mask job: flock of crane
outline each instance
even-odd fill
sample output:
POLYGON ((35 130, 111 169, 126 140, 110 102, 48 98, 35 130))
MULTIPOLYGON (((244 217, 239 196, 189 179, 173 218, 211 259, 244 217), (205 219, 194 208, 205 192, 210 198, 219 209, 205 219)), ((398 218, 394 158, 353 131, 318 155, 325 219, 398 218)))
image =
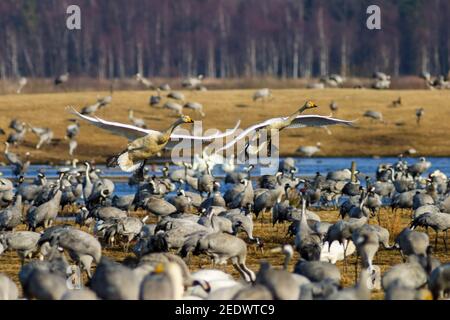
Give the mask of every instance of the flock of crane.
MULTIPOLYGON (((436 252, 447 258, 447 232, 450 227, 450 179, 437 169, 430 173, 431 163, 423 158, 412 164, 400 156, 397 162, 381 164, 372 178, 359 172, 356 164, 338 171, 320 172, 310 179, 298 176, 298 166, 292 158, 283 159, 275 175, 251 176, 255 166, 237 167, 233 159, 224 159, 218 153, 233 147, 240 141, 248 137, 243 153, 257 154, 271 143, 271 134, 265 144, 252 149, 249 142, 259 138, 262 132, 314 126, 324 128, 334 125, 353 126, 352 121, 303 113, 318 107, 313 101, 307 101, 291 115, 269 119, 246 128, 215 153, 198 155, 193 163, 182 162, 173 170, 163 165, 158 176, 146 166, 148 160, 174 145, 179 139, 211 141, 235 134, 239 121, 233 130, 208 136, 184 135, 176 131, 178 126, 194 122, 189 116, 183 115, 183 108, 194 109, 204 116, 202 105, 193 102, 175 106, 173 101, 185 101, 184 95, 163 85, 157 88, 138 73, 135 79, 145 87, 158 89, 156 96, 150 96, 149 105, 158 106, 162 103, 161 91, 170 90, 164 107, 175 111, 180 117, 164 131, 151 130, 129 109, 130 124, 108 121, 94 116, 95 112, 111 103, 113 93, 80 110, 67 109, 80 120, 73 119, 65 132, 73 155, 81 121, 127 138, 129 143, 106 163, 131 173, 128 184, 136 189, 128 195, 117 195, 115 182, 104 177, 101 170, 88 162, 81 164, 76 161, 68 168, 59 168, 57 179, 51 179, 40 170, 31 182, 23 179, 31 162, 21 159, 9 149, 10 145, 19 145, 28 129, 39 136, 38 148, 51 141, 54 135, 50 129, 34 127, 17 120, 10 122, 12 132, 5 143, 4 155, 16 178, 0 177, 0 261, 7 251, 16 252, 20 260, 19 279, 22 295, 17 285, 4 271, 0 262, 0 299, 177 299, 231 299, 342 300, 371 299, 371 290, 383 290, 385 299, 446 299, 450 291, 450 262, 437 259, 436 252), (394 251, 404 260, 381 273, 375 258, 383 251, 394 251), (260 250, 259 256, 284 254, 283 267, 278 268, 262 258, 257 269, 248 263, 248 257, 260 250), (350 267, 347 260, 355 255, 355 285, 342 287, 343 275, 350 267), (267 242, 264 231, 275 234, 279 224, 286 226, 287 236, 279 238, 282 246, 267 242), (325 209, 339 211, 339 218, 331 223, 324 220, 325 209), (119 262, 107 256, 110 249, 123 252, 128 258, 119 262), (398 223, 398 215, 410 221, 393 235, 392 223, 398 223), (230 262, 241 278, 236 278, 221 266, 230 262), (193 268, 193 256, 207 257, 199 268, 193 268), (215 166, 221 166, 226 175, 223 179, 212 174, 215 166), (75 208, 73 221, 62 213, 75 208), (294 253, 300 257, 290 271, 294 253), (434 243, 430 239, 429 228, 435 231, 434 243), (255 229, 259 219, 262 226, 255 229)), ((182 86, 197 90, 205 90, 201 77, 184 80, 182 86)), ((253 100, 271 100, 270 89, 261 89, 254 94, 253 100)), ((298 150, 309 157, 321 149, 319 144, 298 150)), ((55 78, 55 86, 68 82, 69 73, 55 78)), ((382 121, 381 117, 367 111, 367 116, 382 121)), ((339 107, 333 101, 329 108, 336 113, 339 107)), ((417 110, 418 124, 424 111, 417 110)), ((393 105, 401 105, 400 97, 393 105)), ((26 84, 21 82, 20 92, 26 84)))

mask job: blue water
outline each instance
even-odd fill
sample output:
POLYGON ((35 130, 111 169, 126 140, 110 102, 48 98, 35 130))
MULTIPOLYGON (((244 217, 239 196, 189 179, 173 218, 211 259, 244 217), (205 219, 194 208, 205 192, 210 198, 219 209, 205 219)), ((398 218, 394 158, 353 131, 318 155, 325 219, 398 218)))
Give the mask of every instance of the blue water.
MULTIPOLYGON (((325 174, 329 171, 333 171, 351 167, 351 161, 356 161, 357 165, 357 169, 361 172, 361 176, 365 175, 374 176, 378 165, 384 163, 395 163, 398 159, 394 157, 376 158, 363 158, 357 157, 353 158, 331 157, 326 158, 296 158, 296 164, 298 171, 296 175, 303 176, 313 176, 317 172, 325 174)), ((117 168, 107 168, 104 166, 96 166, 102 171, 101 175, 111 179, 116 182, 116 189, 115 194, 121 195, 135 193, 135 187, 129 187, 127 181, 130 174, 122 172, 117 168)), ((450 177, 450 158, 435 158, 431 157, 426 159, 433 164, 426 174, 435 170, 439 170, 450 177)), ((45 165, 31 165, 27 173, 26 178, 31 178, 35 177, 40 169, 43 169, 48 178, 56 178, 59 167, 53 167, 45 165)), ((9 178, 13 177, 10 167, 0 167, 3 177, 9 178)), ((224 177, 225 173, 221 170, 220 166, 216 166, 213 171, 213 175, 217 177, 224 177)), ((419 158, 404 158, 410 164, 417 162, 419 158)), ((149 174, 161 175, 160 165, 157 172, 150 171, 149 174)), ((178 168, 171 165, 170 170, 178 168)), ((243 169, 244 166, 239 166, 238 171, 243 169)))

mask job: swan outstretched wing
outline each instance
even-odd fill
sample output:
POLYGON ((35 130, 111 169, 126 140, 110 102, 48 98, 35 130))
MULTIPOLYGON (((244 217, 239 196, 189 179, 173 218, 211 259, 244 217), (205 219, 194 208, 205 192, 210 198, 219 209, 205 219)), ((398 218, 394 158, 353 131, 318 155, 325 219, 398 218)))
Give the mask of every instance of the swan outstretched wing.
POLYGON ((227 149, 231 147, 240 140, 252 132, 262 128, 268 125, 277 120, 279 120, 282 118, 272 118, 260 123, 254 125, 246 129, 238 135, 231 141, 221 148, 219 148, 216 152, 216 153, 227 149))
POLYGON ((338 119, 326 116, 312 115, 298 115, 287 128, 290 129, 294 128, 315 127, 321 127, 335 125, 343 125, 352 126, 354 121, 350 121, 346 120, 338 119))
POLYGON ((171 140, 178 139, 182 139, 201 140, 212 141, 212 140, 226 137, 232 134, 236 131, 240 124, 240 120, 238 120, 234 128, 230 131, 223 133, 219 133, 219 132, 213 135, 205 136, 197 136, 178 134, 174 133, 170 136, 171 140))
MULTIPOLYGON (((107 121, 97 117, 92 117, 84 115, 76 111, 73 107, 69 107, 69 112, 76 115, 82 119, 87 121, 91 124, 105 130, 109 131, 114 134, 128 138, 130 140, 134 140, 138 138, 143 137, 149 134, 158 134, 158 131, 149 129, 145 129, 131 125, 117 122, 107 121)), ((179 134, 173 133, 170 138, 176 140, 183 139, 200 140, 211 141, 215 139, 222 138, 232 134, 236 131, 240 124, 240 119, 231 131, 223 133, 218 133, 213 135, 205 136, 196 136, 179 134)))
MULTIPOLYGON (((298 115, 287 128, 291 129, 293 128, 316 127, 324 127, 332 125, 336 125, 340 124, 343 125, 352 126, 353 121, 342 120, 326 116, 312 115, 298 115)), ((256 131, 265 127, 273 123, 279 122, 287 119, 289 117, 281 117, 277 118, 272 118, 260 123, 254 125, 244 130, 244 131, 223 147, 218 149, 216 152, 220 152, 221 151, 229 148, 249 134, 253 131, 256 131)))
POLYGON ((134 140, 138 138, 143 137, 149 134, 158 133, 158 131, 140 128, 132 125, 115 122, 107 121, 97 117, 92 117, 84 115, 78 112, 71 106, 68 111, 93 125, 105 130, 109 131, 114 134, 125 137, 130 140, 134 140))

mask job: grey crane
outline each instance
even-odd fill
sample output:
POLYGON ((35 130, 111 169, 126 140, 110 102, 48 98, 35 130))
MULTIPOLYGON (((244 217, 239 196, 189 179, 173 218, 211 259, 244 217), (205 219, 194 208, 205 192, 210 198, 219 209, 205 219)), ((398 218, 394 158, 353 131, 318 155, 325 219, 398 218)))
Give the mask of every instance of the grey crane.
POLYGON ((423 117, 424 113, 425 113, 424 108, 420 108, 416 109, 415 113, 416 117, 416 121, 417 125, 420 125, 421 118, 423 117))
POLYGON ((198 113, 203 117, 205 116, 205 113, 203 111, 203 105, 197 102, 188 102, 182 106, 185 108, 193 110, 198 113))
POLYGON ((16 132, 20 132, 26 129, 26 123, 18 120, 19 119, 12 119, 8 127, 16 131, 16 132))
POLYGON ((329 281, 335 285, 339 287, 341 280, 341 274, 338 267, 335 265, 327 262, 319 261, 308 261, 301 259, 295 264, 294 271, 297 274, 304 276, 310 280, 310 281, 315 283, 325 281, 329 281))
POLYGON ((289 157, 282 159, 280 162, 278 171, 280 172, 287 173, 291 172, 291 170, 296 170, 296 163, 295 159, 291 157, 289 157))
POLYGON ((43 203, 36 207, 34 206, 29 207, 26 217, 26 222, 30 230, 34 230, 41 226, 45 229, 52 225, 56 218, 58 214, 62 195, 62 193, 59 184, 53 188, 53 194, 51 199, 43 203))
POLYGON ((168 109, 175 112, 179 115, 181 115, 182 114, 183 106, 175 102, 169 101, 167 101, 163 106, 164 109, 168 109))
POLYGON ((424 233, 415 231, 408 227, 406 227, 398 235, 395 240, 395 246, 400 249, 401 254, 407 256, 414 255, 427 256, 427 249, 429 245, 429 237, 424 233))
POLYGON ((20 77, 19 81, 18 82, 18 89, 16 91, 17 94, 20 94, 25 86, 27 85, 28 81, 26 77, 20 77))
MULTIPOLYGON (((376 272, 373 266, 373 259, 379 248, 379 239, 377 233, 369 229, 365 229, 353 234, 352 239, 356 247, 358 255, 361 257, 361 263, 363 270, 369 272, 370 276, 375 275, 376 277, 376 272)), ((357 269, 358 259, 356 259, 355 264, 355 277, 357 277, 357 269)))
POLYGON ((329 246, 335 241, 339 241, 339 244, 344 245, 344 267, 346 264, 347 249, 349 244, 349 241, 352 237, 353 232, 357 229, 363 226, 367 223, 368 219, 366 216, 359 218, 351 218, 347 221, 341 220, 330 226, 323 240, 324 242, 328 242, 329 246))
POLYGON ((228 211, 223 212, 218 215, 224 217, 228 219, 232 222, 233 229, 236 234, 241 230, 245 232, 250 240, 256 242, 259 246, 261 242, 259 238, 253 236, 253 230, 254 226, 252 217, 251 206, 249 203, 245 208, 241 209, 235 209, 228 211))
POLYGON ((167 94, 167 97, 178 101, 185 101, 185 96, 182 92, 176 91, 172 91, 167 94))
POLYGON ((68 139, 72 139, 76 138, 80 131, 80 123, 75 119, 69 119, 70 122, 73 122, 67 126, 66 129, 66 134, 65 138, 68 139))
MULTIPOLYGON (((22 129, 24 130, 12 132, 8 135, 6 142, 7 142, 15 146, 16 146, 23 142, 25 138, 26 133, 28 132, 27 128, 22 129)), ((26 124, 24 123, 23 123, 24 125, 26 124)))
POLYGON ((422 215, 426 213, 437 213, 441 212, 439 208, 440 207, 438 207, 434 205, 425 205, 417 208, 413 211, 412 218, 413 220, 422 215))
POLYGON ((32 127, 31 125, 28 125, 31 131, 39 137, 39 140, 35 148, 38 149, 45 143, 46 144, 51 144, 51 143, 53 139, 54 135, 53 131, 49 128, 32 127))
POLYGON ((253 200, 255 196, 252 183, 247 179, 242 179, 239 184, 235 185, 234 187, 229 189, 224 195, 224 199, 227 205, 230 209, 246 207, 249 204, 254 204, 254 200, 253 200))
POLYGON ((93 103, 95 104, 88 105, 82 108, 80 112, 83 115, 91 115, 95 113, 100 107, 101 103, 97 101, 97 102, 93 103))
POLYGON ((445 234, 443 238, 446 252, 447 250, 447 232, 450 227, 450 214, 438 212, 427 212, 415 218, 411 224, 411 230, 419 226, 424 227, 427 229, 430 227, 434 230, 436 234, 435 239, 435 249, 437 248, 438 236, 439 232, 444 232, 445 234))
POLYGON ((145 123, 144 119, 140 118, 138 118, 134 117, 134 112, 132 108, 128 109, 128 117, 132 124, 137 127, 146 129, 147 127, 146 123, 145 123))
POLYGON ((220 186, 221 186, 219 182, 215 181, 214 184, 213 189, 213 193, 204 200, 201 204, 201 208, 206 208, 206 209, 212 206, 226 207, 226 203, 220 191, 220 186))
POLYGON ((147 89, 149 89, 153 87, 153 86, 152 82, 144 77, 139 73, 138 72, 135 76, 137 82, 142 85, 147 89))
POLYGON ((54 84, 55 86, 64 84, 64 83, 68 82, 70 73, 68 72, 65 73, 60 75, 54 79, 54 84))
POLYGON ((114 82, 111 82, 110 86, 109 87, 109 95, 103 97, 99 97, 98 96, 97 101, 99 104, 99 109, 103 108, 112 103, 112 99, 114 88, 114 82))
POLYGON ((384 122, 382 113, 377 111, 372 110, 368 110, 364 112, 363 116, 372 119, 373 121, 377 121, 384 122))
POLYGON ((24 176, 28 170, 29 167, 31 163, 30 158, 30 153, 28 152, 25 153, 25 158, 23 162, 17 163, 13 165, 12 166, 12 173, 16 176, 24 176))
POLYGON ((176 207, 165 200, 157 197, 155 196, 150 196, 145 200, 144 207, 150 212, 156 216, 160 218, 161 217, 167 216, 177 212, 177 208, 176 207))
POLYGON ((214 263, 223 264, 230 258, 234 267, 240 274, 245 281, 250 282, 255 281, 255 275, 253 271, 249 269, 246 265, 247 247, 244 241, 234 236, 224 233, 211 233, 201 238, 198 242, 194 253, 205 253, 213 259, 214 263))
POLYGON ((161 84, 159 87, 160 90, 163 91, 171 91, 171 88, 169 84, 167 83, 163 83, 165 84, 161 84))
POLYGON ((295 280, 295 276, 289 272, 285 270, 274 269, 267 261, 261 261, 260 264, 260 269, 256 275, 255 284, 258 285, 262 285, 269 290, 273 299, 278 300, 298 300, 300 293, 300 288, 299 284, 295 280))
POLYGON ((369 275, 369 271, 363 269, 359 280, 355 287, 349 288, 345 288, 331 294, 326 298, 329 300, 370 300, 370 290, 368 286, 368 281, 370 280, 369 275))
POLYGON ((339 107, 336 101, 331 101, 330 105, 329 106, 330 109, 332 113, 337 113, 337 112, 339 108, 339 107))
POLYGON ((63 295, 69 290, 67 286, 66 278, 60 275, 44 269, 36 268, 31 271, 27 278, 26 287, 26 297, 33 298, 43 300, 60 300, 63 295))
POLYGON ((40 234, 35 232, 27 231, 23 231, 11 232, 10 231, 6 232, 0 233, 0 253, 6 250, 16 251, 21 261, 22 266, 24 263, 26 258, 31 258, 38 250, 38 242, 40 238, 40 234))
POLYGON ((434 205, 435 203, 434 199, 433 199, 432 195, 420 191, 416 191, 415 195, 413 197, 413 204, 412 209, 415 210, 420 207, 428 205, 434 205))
POLYGON ((450 292, 450 263, 446 263, 434 269, 431 273, 429 277, 429 287, 434 299, 437 299, 444 296, 450 292))
POLYGON ((182 84, 182 87, 187 88, 193 89, 197 89, 201 86, 204 76, 201 74, 196 77, 190 77, 183 80, 181 84, 182 84))
POLYGON ((320 152, 321 148, 321 143, 319 142, 317 142, 315 146, 302 146, 300 147, 295 151, 307 157, 311 157, 318 152, 320 152))
POLYGON ((13 231, 16 227, 22 223, 22 211, 23 207, 22 202, 22 196, 19 194, 17 194, 13 205, 5 209, 0 211, 0 231, 13 231))
POLYGON ((157 93, 158 94, 150 96, 149 101, 149 105, 153 107, 154 106, 158 105, 161 101, 161 97, 160 92, 161 90, 158 88, 156 89, 157 93))
POLYGON ((91 288, 101 299, 110 300, 135 300, 139 299, 140 279, 135 272, 131 269, 116 262, 112 261, 106 257, 102 257, 91 279, 91 288))
POLYGON ((410 255, 406 263, 403 263, 392 266, 387 272, 385 272, 382 278, 382 285, 384 290, 388 290, 392 286, 397 286, 417 289, 423 287, 427 282, 428 275, 426 271, 420 262, 419 258, 415 255, 410 255))
POLYGON ((93 260, 97 265, 100 261, 102 255, 101 250, 101 246, 98 240, 91 235, 81 230, 73 228, 65 228, 62 230, 54 234, 54 238, 52 239, 52 243, 57 245, 68 252, 70 257, 77 263, 79 264, 82 270, 86 271, 89 278, 91 278, 91 265, 93 260))
POLYGON ((399 96, 397 99, 392 101, 392 104, 391 102, 392 107, 396 107, 402 105, 402 98, 399 96))
POLYGON ((91 216, 99 220, 117 219, 126 218, 128 214, 124 211, 118 208, 110 206, 97 206, 91 210, 89 216, 91 216))
POLYGON ((208 197, 214 190, 215 179, 212 175, 208 164, 207 167, 207 172, 200 175, 198 179, 198 186, 197 190, 201 193, 208 193, 208 197))
POLYGON ((427 161, 425 157, 421 157, 418 162, 415 163, 411 165, 409 165, 407 169, 410 174, 414 177, 418 177, 419 176, 428 170, 431 166, 431 162, 427 161))
POLYGON ((140 233, 143 227, 145 222, 140 219, 136 217, 126 217, 118 220, 117 225, 117 233, 118 235, 126 238, 125 251, 128 252, 128 248, 131 241, 137 237, 140 233))
POLYGON ((263 88, 258 90, 253 94, 253 101, 257 101, 260 100, 264 102, 265 101, 273 97, 270 89, 268 88, 263 88))
POLYGON ((4 154, 6 159, 10 165, 15 165, 19 164, 22 165, 22 162, 20 158, 16 154, 9 151, 9 144, 8 142, 4 142, 5 146, 4 154))
POLYGON ((234 231, 233 226, 231 220, 221 216, 215 215, 212 207, 211 206, 208 210, 204 209, 201 210, 203 210, 202 215, 198 221, 199 224, 212 229, 214 233, 215 232, 225 232, 230 234, 234 234, 234 231))
POLYGON ((296 235, 295 240, 295 248, 300 254, 302 258, 309 261, 314 260, 320 260, 321 244, 321 236, 310 228, 307 222, 306 209, 306 199, 302 196, 302 207, 300 221, 296 235))
POLYGON ((187 196, 185 191, 181 188, 177 193, 177 195, 172 197, 168 199, 168 202, 174 206, 176 207, 177 212, 182 213, 188 212, 191 210, 192 206, 192 201, 191 197, 187 196))

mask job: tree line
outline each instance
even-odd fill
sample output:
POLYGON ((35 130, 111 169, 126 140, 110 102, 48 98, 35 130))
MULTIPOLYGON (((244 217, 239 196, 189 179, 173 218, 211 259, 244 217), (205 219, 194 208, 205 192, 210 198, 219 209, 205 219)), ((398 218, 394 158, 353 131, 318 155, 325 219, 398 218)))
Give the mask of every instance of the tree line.
POLYGON ((138 72, 146 76, 174 77, 201 74, 211 78, 268 76, 289 78, 312 77, 335 73, 345 76, 369 76, 375 71, 381 71, 394 75, 410 75, 428 71, 434 74, 447 73, 450 65, 449 47, 450 43, 450 0, 380 0, 375 2, 381 9, 381 30, 368 30, 366 8, 374 2, 370 0, 70 0, 1 0, 0 6, 0 78, 24 76, 35 77, 51 77, 67 71, 72 75, 106 78, 130 76, 138 72), (66 26, 66 8, 73 3, 81 8, 81 30, 69 30, 66 26))

